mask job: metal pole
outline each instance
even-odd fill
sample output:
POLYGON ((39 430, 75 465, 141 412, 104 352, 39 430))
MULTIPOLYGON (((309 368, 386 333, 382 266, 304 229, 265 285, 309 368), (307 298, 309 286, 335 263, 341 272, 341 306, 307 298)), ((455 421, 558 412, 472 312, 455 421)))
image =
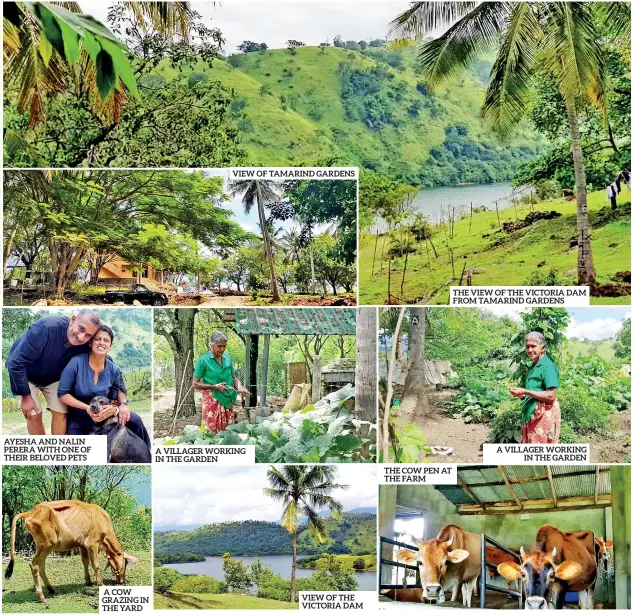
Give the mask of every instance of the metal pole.
POLYGON ((485 534, 481 534, 481 563, 480 582, 479 595, 480 603, 479 608, 484 609, 486 604, 486 564, 485 566, 486 558, 486 551, 485 547, 486 543, 486 538, 485 534))
POLYGON ((262 369, 262 376, 260 388, 261 388, 260 403, 261 408, 266 408, 266 397, 267 381, 268 369, 269 355, 270 339, 270 335, 264 335, 264 349, 262 369))

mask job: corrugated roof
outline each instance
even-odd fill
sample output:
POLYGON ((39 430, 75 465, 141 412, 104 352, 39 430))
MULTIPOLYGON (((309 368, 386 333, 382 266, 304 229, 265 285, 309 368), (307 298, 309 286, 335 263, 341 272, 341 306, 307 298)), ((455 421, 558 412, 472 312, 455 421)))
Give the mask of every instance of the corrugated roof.
MULTIPOLYGON (((516 501, 497 466, 461 466, 458 471, 460 485, 435 486, 454 505, 481 504, 492 504, 516 501), (466 486, 477 502, 469 495, 462 485, 466 486)), ((596 471, 596 466, 550 466, 556 500, 579 497, 592 498, 595 494, 595 482, 597 482, 597 496, 611 494, 610 473, 607 468, 596 471)), ((547 466, 526 466, 501 466, 517 498, 522 501, 552 500, 553 496, 547 466), (523 481, 534 478, 539 480, 523 481)))
POLYGON ((243 334, 276 335, 301 335, 305 334, 356 335, 356 314, 354 308, 235 308, 235 323, 238 332, 243 334))

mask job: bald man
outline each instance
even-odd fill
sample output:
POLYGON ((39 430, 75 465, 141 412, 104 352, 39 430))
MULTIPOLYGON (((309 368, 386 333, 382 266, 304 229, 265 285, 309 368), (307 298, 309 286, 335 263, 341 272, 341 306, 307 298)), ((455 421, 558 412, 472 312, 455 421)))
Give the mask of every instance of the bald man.
POLYGON ((67 407, 57 397, 58 384, 62 372, 72 357, 89 351, 88 343, 101 324, 99 316, 95 311, 83 308, 70 318, 63 316, 52 316, 43 318, 32 324, 27 331, 14 342, 6 362, 12 393, 18 397, 21 409, 27 423, 27 427, 29 435, 44 435, 45 431, 42 415, 43 410, 39 397, 39 392, 43 394, 48 409, 52 414, 51 435, 66 435, 67 407))

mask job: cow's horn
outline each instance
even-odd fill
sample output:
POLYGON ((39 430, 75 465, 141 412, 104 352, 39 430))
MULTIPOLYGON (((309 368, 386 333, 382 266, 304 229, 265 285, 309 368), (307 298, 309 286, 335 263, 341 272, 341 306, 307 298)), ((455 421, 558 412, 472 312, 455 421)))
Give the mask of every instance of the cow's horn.
POLYGON ((521 546, 520 549, 520 554, 523 561, 526 555, 523 546, 521 546))
POLYGON ((557 552, 556 547, 553 547, 552 551, 551 552, 551 557, 554 558, 557 552))
POLYGON ((454 534, 453 536, 452 534, 448 541, 445 542, 446 546, 447 547, 449 548, 453 542, 454 538, 454 534))

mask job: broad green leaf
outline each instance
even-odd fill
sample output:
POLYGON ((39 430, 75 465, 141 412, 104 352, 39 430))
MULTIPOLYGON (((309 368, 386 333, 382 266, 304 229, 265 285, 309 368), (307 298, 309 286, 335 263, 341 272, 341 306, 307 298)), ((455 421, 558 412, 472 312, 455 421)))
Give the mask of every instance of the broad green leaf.
POLYGON ((72 64, 78 61, 79 57, 79 38, 76 32, 71 28, 62 20, 56 20, 61 31, 66 59, 72 64))
POLYGON ((99 52, 101 51, 101 46, 95 38, 89 31, 84 31, 83 44, 84 48, 92 60, 95 61, 99 52))
POLYGON ((414 463, 418 462, 421 449, 417 446, 413 445, 407 445, 399 448, 398 451, 398 460, 402 463, 414 463))
POLYGON ((349 452, 353 451, 357 449, 361 446, 361 441, 358 437, 353 434, 347 434, 345 435, 339 435, 334 437, 332 441, 332 445, 334 445, 338 451, 343 452, 349 452))
POLYGON ((318 448, 315 448, 310 450, 307 454, 303 455, 302 460, 303 462, 310 463, 318 463, 320 460, 320 454, 318 448))
POLYGON ((113 93, 116 83, 116 75, 113 62, 111 57, 106 51, 101 50, 98 55, 96 60, 97 78, 97 85, 101 99, 105 100, 109 94, 113 93))
POLYGON ((314 438, 313 432, 315 425, 313 421, 309 419, 305 419, 301 426, 301 438, 304 440, 310 440, 314 438))
POLYGON ((50 59, 51 58, 53 49, 51 44, 45 36, 40 37, 39 50, 40 55, 46 67, 48 67, 50 59))
POLYGON ((314 410, 315 408, 314 404, 308 404, 302 411, 301 409, 301 414, 305 414, 314 410))
POLYGON ((109 53, 113 61, 115 72, 127 88, 136 98, 141 98, 138 89, 136 79, 129 61, 122 51, 121 47, 104 38, 98 37, 98 41, 101 45, 102 49, 109 53))

